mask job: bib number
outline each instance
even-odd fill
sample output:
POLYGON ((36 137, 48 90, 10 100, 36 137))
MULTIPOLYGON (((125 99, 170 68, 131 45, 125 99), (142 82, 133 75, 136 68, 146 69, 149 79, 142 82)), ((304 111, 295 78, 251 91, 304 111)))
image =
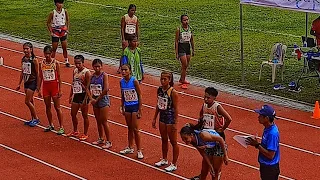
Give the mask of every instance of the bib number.
POLYGON ((91 92, 93 95, 93 96, 97 96, 96 97, 101 95, 102 91, 102 86, 99 84, 90 84, 90 88, 91 92))
POLYGON ((135 34, 136 32, 136 25, 132 24, 126 24, 125 33, 130 34, 135 34))
POLYGON ((78 94, 83 92, 82 89, 82 87, 81 82, 77 81, 75 81, 73 85, 73 92, 74 94, 78 94))
POLYGON ((29 62, 23 62, 22 64, 23 74, 25 74, 30 75, 31 73, 31 63, 29 62))
POLYGON ((162 110, 166 110, 168 107, 168 98, 166 98, 158 96, 158 103, 157 104, 159 109, 162 110))
POLYGON ((138 101, 138 97, 135 89, 131 89, 127 90, 124 90, 123 92, 125 101, 127 102, 138 101))
POLYGON ((52 81, 56 79, 55 76, 55 71, 53 69, 49 69, 47 70, 43 70, 43 77, 44 81, 52 81))
POLYGON ((210 114, 203 114, 204 126, 204 128, 213 129, 214 129, 214 124, 215 116, 210 114))
POLYGON ((191 38, 191 32, 182 32, 181 35, 183 41, 186 42, 190 42, 191 38))

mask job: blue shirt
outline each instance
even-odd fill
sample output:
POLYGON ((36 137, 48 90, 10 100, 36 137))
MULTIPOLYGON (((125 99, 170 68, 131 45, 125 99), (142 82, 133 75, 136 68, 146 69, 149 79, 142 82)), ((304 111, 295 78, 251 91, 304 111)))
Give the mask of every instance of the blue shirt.
POLYGON ((121 87, 122 97, 124 100, 124 106, 130 106, 139 104, 139 101, 137 93, 135 87, 134 83, 135 79, 132 75, 128 82, 123 77, 120 82, 121 87))
POLYGON ((261 146, 263 147, 269 151, 274 151, 275 153, 273 160, 266 157, 260 152, 259 151, 258 159, 259 163, 266 165, 273 165, 279 163, 280 159, 280 155, 279 142, 280 142, 279 133, 278 127, 274 124, 273 124, 269 127, 264 129, 263 135, 262 137, 261 146))
POLYGON ((200 133, 205 132, 207 132, 213 135, 219 136, 219 135, 215 130, 211 129, 204 129, 200 131, 196 130, 194 131, 195 133, 196 143, 192 145, 196 146, 194 147, 203 146, 207 146, 207 148, 213 148, 216 144, 216 142, 215 141, 211 142, 206 142, 201 139, 200 134, 200 133))

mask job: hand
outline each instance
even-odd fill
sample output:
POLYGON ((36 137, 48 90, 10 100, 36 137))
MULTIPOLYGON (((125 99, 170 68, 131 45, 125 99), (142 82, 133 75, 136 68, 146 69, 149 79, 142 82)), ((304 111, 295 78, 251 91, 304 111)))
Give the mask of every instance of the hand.
POLYGON ((144 81, 144 75, 142 75, 142 81, 144 81))
POLYGON ((71 95, 69 98, 69 104, 72 104, 72 101, 73 99, 71 95))
POLYGON ((175 56, 177 57, 175 57, 177 61, 178 59, 179 61, 179 57, 177 52, 175 56))
POLYGON ((155 129, 157 129, 156 124, 156 119, 153 119, 152 123, 152 127, 155 129))
POLYGON ((211 166, 210 169, 210 174, 213 176, 211 177, 215 177, 215 174, 213 166, 211 166))
POLYGON ((229 161, 228 155, 224 154, 223 159, 225 165, 228 165, 228 161, 229 161))
POLYGON ((222 133, 224 130, 222 128, 218 128, 217 130, 216 128, 216 132, 218 132, 222 133))
POLYGON ((192 58, 195 54, 194 49, 192 52, 192 58))
POLYGON ((62 93, 60 89, 58 93, 58 98, 62 97, 62 93))
POLYGON ((255 146, 259 144, 259 143, 256 138, 257 137, 248 137, 247 139, 246 137, 246 142, 248 145, 255 146))
POLYGON ((197 149, 199 149, 203 150, 207 148, 207 146, 205 145, 201 146, 198 146, 197 149))
POLYGON ((140 119, 142 117, 142 113, 141 110, 138 110, 137 115, 137 119, 140 119))
POLYGON ((128 43, 125 39, 124 41, 123 39, 122 44, 123 49, 127 47, 128 45, 128 43))
POLYGON ((15 90, 18 91, 20 90, 20 85, 18 85, 15 90))
POLYGON ((91 99, 91 104, 94 105, 98 102, 94 99, 92 101, 91 99))
POLYGON ((42 98, 42 95, 40 91, 38 93, 38 97, 41 98, 42 98))

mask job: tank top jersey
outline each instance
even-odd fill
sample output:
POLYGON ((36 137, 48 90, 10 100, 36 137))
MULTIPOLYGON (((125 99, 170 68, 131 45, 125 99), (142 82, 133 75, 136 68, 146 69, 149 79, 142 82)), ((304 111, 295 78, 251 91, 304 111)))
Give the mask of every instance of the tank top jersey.
POLYGON ((133 15, 132 19, 128 14, 126 14, 124 15, 125 25, 125 34, 135 35, 136 33, 137 20, 137 16, 133 15))
POLYGON ((182 44, 186 43, 190 43, 192 35, 192 30, 190 26, 188 24, 188 28, 186 31, 181 25, 179 28, 180 33, 179 36, 179 43, 183 43, 182 44))
POLYGON ((33 82, 31 81, 36 81, 37 79, 36 69, 35 66, 34 61, 34 57, 32 57, 28 58, 24 56, 22 59, 22 70, 24 83, 33 82))
POLYGON ((173 90, 173 87, 169 87, 166 91, 163 91, 162 87, 159 87, 157 91, 158 98, 157 103, 158 108, 160 111, 160 113, 164 111, 172 111, 173 109, 172 105, 173 103, 171 95, 173 90))
POLYGON ((218 114, 218 113, 217 109, 220 104, 216 102, 214 102, 214 103, 210 108, 205 102, 203 105, 203 109, 202 107, 203 112, 204 128, 207 129, 218 129, 223 127, 224 125, 224 117, 218 114))
POLYGON ((41 63, 41 71, 42 71, 41 75, 43 79, 43 82, 44 84, 49 83, 58 82, 58 74, 56 70, 56 61, 55 59, 51 59, 53 60, 49 63, 45 62, 45 60, 44 59, 41 63))
POLYGON ((196 142, 191 144, 196 147, 201 146, 206 146, 206 148, 212 148, 218 143, 214 142, 206 142, 201 139, 200 134, 200 133, 205 132, 207 132, 213 135, 219 136, 219 135, 215 130, 209 129, 204 129, 200 131, 196 130, 194 130, 196 142))
POLYGON ((98 76, 97 77, 94 73, 92 76, 90 82, 90 91, 93 97, 94 98, 95 98, 101 95, 102 92, 104 88, 104 75, 105 73, 104 72, 102 73, 98 76))
POLYGON ((124 106, 128 106, 135 105, 139 104, 139 101, 137 93, 135 87, 134 83, 135 79, 132 75, 128 82, 123 77, 120 82, 121 87, 122 95, 124 99, 124 106))
POLYGON ((89 70, 87 68, 83 68, 82 71, 79 72, 78 68, 75 68, 73 74, 73 84, 72 89, 73 87, 73 93, 76 94, 83 93, 85 92, 85 88, 84 90, 82 86, 84 84, 85 80, 85 75, 89 70))
POLYGON ((66 26, 66 15, 65 10, 63 7, 60 13, 56 11, 56 9, 53 10, 53 15, 52 26, 53 28, 57 28, 61 27, 66 26))

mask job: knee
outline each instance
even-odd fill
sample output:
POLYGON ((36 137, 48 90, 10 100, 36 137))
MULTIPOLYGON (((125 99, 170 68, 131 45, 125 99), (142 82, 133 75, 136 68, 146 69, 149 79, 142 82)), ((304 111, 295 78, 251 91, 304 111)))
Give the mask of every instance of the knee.
POLYGON ((134 133, 137 134, 139 133, 139 129, 136 127, 134 127, 133 130, 134 133))
POLYGON ((58 112, 60 112, 61 109, 60 106, 54 106, 55 110, 58 112))
POLYGON ((168 138, 161 138, 162 143, 168 143, 168 138))
POLYGON ((31 101, 26 99, 25 102, 25 103, 28 107, 31 103, 31 101))
POLYGON ((170 141, 171 145, 174 147, 178 145, 177 142, 178 141, 170 141))

